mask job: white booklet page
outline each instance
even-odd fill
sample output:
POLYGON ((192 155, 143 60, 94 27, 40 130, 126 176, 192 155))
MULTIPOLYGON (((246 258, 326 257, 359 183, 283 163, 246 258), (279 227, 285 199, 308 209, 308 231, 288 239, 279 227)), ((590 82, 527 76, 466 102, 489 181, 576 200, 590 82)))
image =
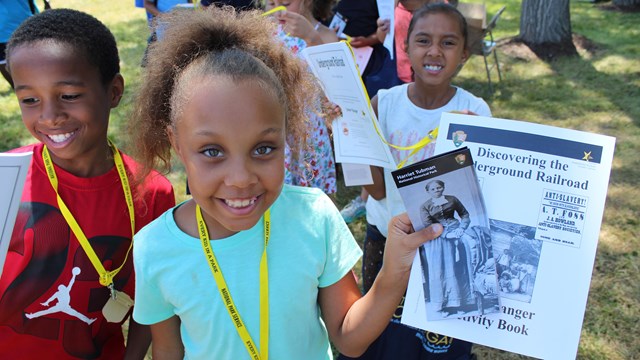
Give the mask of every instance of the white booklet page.
POLYGON ((429 321, 425 314, 419 258, 414 261, 402 319, 403 323, 430 331, 484 345, 543 359, 570 359, 576 356, 603 214, 615 143, 613 137, 531 123, 484 117, 445 113, 442 117, 436 147, 436 154, 467 146, 471 151, 487 210, 498 277, 501 313, 441 321, 429 321))

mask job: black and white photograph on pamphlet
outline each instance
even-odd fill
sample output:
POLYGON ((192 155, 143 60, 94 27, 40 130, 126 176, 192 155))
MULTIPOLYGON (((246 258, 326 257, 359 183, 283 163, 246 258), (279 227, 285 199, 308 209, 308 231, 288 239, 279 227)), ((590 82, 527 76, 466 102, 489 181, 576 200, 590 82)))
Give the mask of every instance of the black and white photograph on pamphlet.
POLYGON ((500 297, 529 303, 532 297, 541 251, 542 253, 543 242, 535 239, 535 228, 528 226, 497 220, 490 220, 492 243, 496 260, 496 268, 499 281, 500 297))
POLYGON ((489 224, 470 152, 465 148, 434 157, 392 172, 393 178, 403 200, 414 229, 418 230, 435 223, 441 224, 444 229, 440 236, 420 247, 418 253, 422 274, 422 284, 427 319, 432 320, 452 319, 467 316, 477 316, 499 312, 499 303, 496 264, 493 254, 489 224))
MULTIPOLYGON (((420 260, 415 260, 411 272, 401 322, 414 327, 474 343, 541 359, 571 359, 576 358, 587 301, 613 157, 615 138, 603 135, 527 122, 478 116, 443 113, 434 153, 441 154, 466 147, 475 161, 473 165, 485 203, 498 279, 499 309, 497 313, 465 316, 445 321, 433 321, 424 305, 426 294, 423 287, 423 273, 415 269, 420 260)), ((471 213, 470 207, 455 189, 450 189, 449 181, 445 181, 444 194, 455 194, 471 213)))

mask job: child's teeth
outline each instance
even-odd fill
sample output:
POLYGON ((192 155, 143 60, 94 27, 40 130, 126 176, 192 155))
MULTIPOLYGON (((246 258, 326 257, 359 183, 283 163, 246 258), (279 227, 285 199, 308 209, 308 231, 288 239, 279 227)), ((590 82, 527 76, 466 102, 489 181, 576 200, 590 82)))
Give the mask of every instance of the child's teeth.
POLYGON ((62 142, 66 140, 73 135, 73 132, 69 132, 71 133, 60 134, 50 135, 48 136, 53 142, 58 143, 62 142))
POLYGON ((238 208, 246 207, 254 203, 255 202, 255 198, 251 198, 253 199, 237 200, 225 200, 226 204, 231 207, 238 208))
POLYGON ((439 70, 443 67, 436 65, 427 65, 426 64, 425 69, 434 71, 439 70))

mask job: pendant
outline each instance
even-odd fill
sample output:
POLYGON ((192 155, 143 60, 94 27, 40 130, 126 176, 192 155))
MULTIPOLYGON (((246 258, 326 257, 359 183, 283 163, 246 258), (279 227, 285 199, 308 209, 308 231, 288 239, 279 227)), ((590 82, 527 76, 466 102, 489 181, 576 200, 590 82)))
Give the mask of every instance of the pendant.
POLYGON ((109 297, 109 299, 103 308, 102 313, 105 318, 108 322, 117 323, 121 323, 127 314, 128 314, 134 303, 134 301, 125 293, 120 291, 114 290, 113 295, 109 297))

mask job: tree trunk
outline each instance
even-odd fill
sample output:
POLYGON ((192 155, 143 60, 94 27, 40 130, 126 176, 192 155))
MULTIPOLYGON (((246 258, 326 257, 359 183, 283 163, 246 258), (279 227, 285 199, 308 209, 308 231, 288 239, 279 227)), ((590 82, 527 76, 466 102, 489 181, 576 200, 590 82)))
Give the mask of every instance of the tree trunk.
POLYGON ((577 56, 577 51, 573 43, 572 38, 570 15, 569 0, 522 0, 522 8, 519 39, 529 46, 539 57, 546 60, 550 60, 560 56, 577 56))

